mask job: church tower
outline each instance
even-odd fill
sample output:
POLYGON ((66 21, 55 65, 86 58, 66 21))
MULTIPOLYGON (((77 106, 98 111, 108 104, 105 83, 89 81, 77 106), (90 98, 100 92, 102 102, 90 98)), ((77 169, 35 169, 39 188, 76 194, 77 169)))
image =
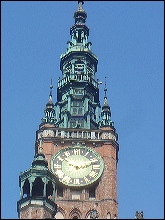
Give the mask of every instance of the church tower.
MULTIPOLYGON (((60 69, 63 75, 58 79, 57 96, 57 101, 53 104, 52 85, 51 81, 49 100, 44 111, 45 115, 36 133, 35 154, 37 159, 41 153, 42 160, 48 162, 46 169, 50 171, 49 180, 46 181, 40 177, 42 184, 50 182, 51 188, 45 196, 51 196, 51 202, 54 202, 54 206, 48 208, 42 207, 49 213, 48 215, 58 219, 88 219, 92 218, 105 219, 114 219, 118 218, 117 181, 117 167, 119 146, 117 142, 118 136, 112 120, 111 122, 111 111, 108 103, 106 81, 104 91, 105 92, 103 106, 100 105, 99 96, 99 82, 95 79, 97 70, 98 59, 96 55, 92 53, 91 48, 92 43, 88 41, 89 29, 86 25, 87 14, 83 8, 83 1, 78 1, 78 8, 74 14, 75 23, 70 29, 71 40, 67 42, 68 46, 66 52, 60 56, 60 69)), ((33 180, 24 178, 28 175, 20 174, 20 180, 21 196, 26 193, 31 196, 35 197, 31 189, 33 180)), ((30 209, 31 203, 25 204, 23 209, 20 208, 22 197, 18 204, 18 212, 23 214, 24 210, 30 209)))

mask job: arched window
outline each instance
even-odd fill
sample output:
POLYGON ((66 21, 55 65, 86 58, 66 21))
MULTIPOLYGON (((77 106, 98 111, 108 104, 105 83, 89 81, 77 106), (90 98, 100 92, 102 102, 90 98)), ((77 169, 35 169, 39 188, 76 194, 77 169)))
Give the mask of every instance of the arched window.
POLYGON ((61 186, 57 185, 56 186, 57 197, 63 197, 63 188, 61 186))
POLYGON ((23 196, 24 198, 30 195, 30 184, 28 179, 27 178, 23 186, 23 196))
POLYGON ((69 219, 81 219, 81 211, 80 213, 79 209, 75 208, 70 212, 69 217, 69 219))
POLYGON ((91 187, 93 188, 89 188, 89 198, 95 198, 95 187, 91 187))
POLYGON ((64 217, 62 213, 58 211, 55 216, 56 219, 64 219, 64 217))
POLYGON ((56 215, 53 217, 56 219, 65 219, 65 214, 64 210, 60 207, 58 207, 57 210, 56 215))
POLYGON ((41 178, 39 177, 37 177, 33 183, 32 192, 32 196, 43 196, 44 183, 43 183, 41 178))
POLYGON ((111 219, 111 215, 109 211, 107 214, 107 219, 111 219))
POLYGON ((50 180, 46 186, 46 196, 49 197, 47 196, 52 196, 53 194, 53 189, 54 191, 52 183, 50 180))

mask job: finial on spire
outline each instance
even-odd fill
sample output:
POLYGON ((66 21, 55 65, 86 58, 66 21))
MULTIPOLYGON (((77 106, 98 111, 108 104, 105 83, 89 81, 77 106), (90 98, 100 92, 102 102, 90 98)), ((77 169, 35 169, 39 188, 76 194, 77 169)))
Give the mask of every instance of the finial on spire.
POLYGON ((84 2, 84 1, 78 1, 78 10, 83 10, 82 4, 83 6, 84 2))
POLYGON ((106 85, 106 76, 105 78, 105 89, 104 87, 105 97, 103 98, 107 98, 106 94, 107 90, 106 85))
POLYGON ((53 87, 52 82, 52 78, 51 76, 51 80, 50 91, 50 95, 52 98, 52 89, 53 87))
POLYGON ((81 3, 83 6, 84 2, 85 1, 78 1, 78 5, 79 4, 81 3))
POLYGON ((50 91, 49 99, 49 103, 52 102, 52 87, 53 89, 52 80, 52 76, 51 78, 50 91))

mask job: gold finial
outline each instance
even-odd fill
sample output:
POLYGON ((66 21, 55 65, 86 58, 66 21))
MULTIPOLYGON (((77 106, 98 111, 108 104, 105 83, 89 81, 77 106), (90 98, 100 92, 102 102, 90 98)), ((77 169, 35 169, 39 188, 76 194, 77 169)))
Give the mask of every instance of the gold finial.
POLYGON ((107 89, 106 86, 106 76, 105 79, 105 89, 104 87, 105 94, 105 98, 106 96, 107 89))
POLYGON ((51 78, 50 91, 50 99, 52 99, 52 87, 53 89, 52 80, 52 76, 51 78))
POLYGON ((106 76, 105 78, 105 86, 104 90, 105 94, 104 97, 104 104, 108 104, 107 96, 106 91, 107 93, 106 82, 106 76))
POLYGON ((53 87, 52 82, 52 76, 51 78, 51 82, 50 89, 54 88, 53 87))
POLYGON ((78 1, 78 10, 83 10, 82 4, 83 6, 84 2, 84 1, 78 1))

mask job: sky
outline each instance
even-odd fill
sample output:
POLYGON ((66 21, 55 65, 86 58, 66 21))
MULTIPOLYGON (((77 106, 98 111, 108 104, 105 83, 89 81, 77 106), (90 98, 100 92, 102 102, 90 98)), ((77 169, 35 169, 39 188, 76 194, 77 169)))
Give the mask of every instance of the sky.
MULTIPOLYGON (((100 84, 100 102, 103 103, 105 77, 107 77, 108 100, 112 113, 111 118, 118 134, 119 151, 118 172, 118 189, 119 219, 134 219, 136 211, 144 211, 144 219, 164 219, 164 213, 164 85, 164 13, 164 1, 85 1, 83 7, 88 16, 86 22, 90 30, 89 40, 92 44, 92 51, 99 59, 96 77, 104 84, 100 84)), ((34 149, 36 134, 44 114, 44 109, 49 97, 49 88, 51 76, 53 83, 53 101, 56 102, 57 79, 61 76, 60 65, 60 55, 66 51, 67 46, 66 42, 70 40, 70 28, 74 23, 73 15, 78 7, 77 1, 1 1, 2 5, 1 40, 2 46, 1 53, 2 57, 1 94, 1 113, 2 121, 1 126, 2 130, 1 135, 1 219, 18 219, 17 202, 19 198, 19 173, 30 168, 34 155, 34 149)))

